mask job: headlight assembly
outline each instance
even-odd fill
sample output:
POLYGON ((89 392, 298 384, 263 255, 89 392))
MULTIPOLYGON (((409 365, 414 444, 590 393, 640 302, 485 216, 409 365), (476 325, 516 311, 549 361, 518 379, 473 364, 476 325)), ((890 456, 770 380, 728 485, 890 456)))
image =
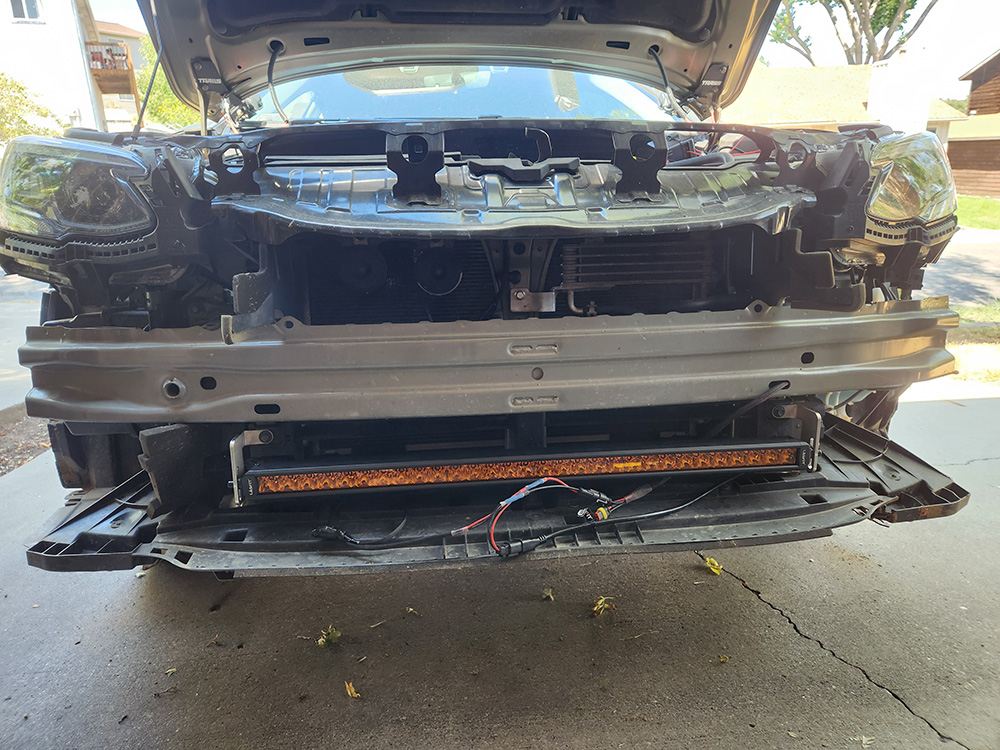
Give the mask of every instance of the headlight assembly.
POLYGON ((132 154, 124 150, 86 142, 37 137, 24 137, 11 140, 0 168, 0 230, 57 241, 70 236, 83 236, 102 240, 152 229, 155 223, 153 211, 127 179, 146 176, 146 165, 132 154))
POLYGON ((957 209, 956 191, 952 174, 946 154, 935 134, 925 132, 890 138, 879 143, 872 151, 872 163, 877 173, 867 208, 868 214, 873 218, 891 222, 918 220, 932 222, 954 214, 957 209))

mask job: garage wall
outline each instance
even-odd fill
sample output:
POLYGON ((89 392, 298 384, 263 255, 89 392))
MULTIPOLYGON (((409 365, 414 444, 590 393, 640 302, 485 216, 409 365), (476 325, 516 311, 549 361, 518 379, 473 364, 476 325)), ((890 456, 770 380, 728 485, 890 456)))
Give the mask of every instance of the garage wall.
POLYGON ((957 188, 960 194, 981 196, 1000 197, 1000 139, 987 140, 950 141, 948 145, 948 154, 954 174, 957 188))

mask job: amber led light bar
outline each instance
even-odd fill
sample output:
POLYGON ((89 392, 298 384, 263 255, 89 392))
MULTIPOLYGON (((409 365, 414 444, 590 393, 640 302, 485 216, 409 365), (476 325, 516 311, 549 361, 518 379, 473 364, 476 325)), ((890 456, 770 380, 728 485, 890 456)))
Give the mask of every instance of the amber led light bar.
POLYGON ((542 476, 566 477, 695 471, 720 469, 795 468, 803 465, 801 446, 782 446, 689 451, 668 453, 644 453, 610 456, 519 460, 382 468, 354 468, 339 470, 310 471, 257 474, 249 483, 252 494, 262 495, 349 489, 397 487, 535 478, 542 476))

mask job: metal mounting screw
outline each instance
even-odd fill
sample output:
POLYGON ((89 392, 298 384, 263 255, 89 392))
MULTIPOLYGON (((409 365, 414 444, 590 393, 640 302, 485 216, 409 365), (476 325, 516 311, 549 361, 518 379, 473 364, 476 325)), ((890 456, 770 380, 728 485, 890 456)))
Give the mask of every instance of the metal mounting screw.
POLYGON ((523 300, 526 296, 526 292, 523 290, 517 290, 514 294, 515 298, 519 300, 523 300))

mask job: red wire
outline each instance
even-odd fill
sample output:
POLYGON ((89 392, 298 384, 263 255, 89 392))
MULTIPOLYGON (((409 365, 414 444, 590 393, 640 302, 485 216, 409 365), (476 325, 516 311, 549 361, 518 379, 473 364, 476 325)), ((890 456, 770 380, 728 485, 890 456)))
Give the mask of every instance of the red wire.
POLYGON ((501 507, 499 511, 496 515, 490 527, 489 536, 489 542, 494 551, 498 553, 501 551, 496 543, 494 535, 496 525, 500 517, 511 504, 508 504, 501 507))
POLYGON ((491 513, 466 526, 458 530, 461 531, 467 531, 477 526, 481 523, 489 519, 492 514, 491 513))

